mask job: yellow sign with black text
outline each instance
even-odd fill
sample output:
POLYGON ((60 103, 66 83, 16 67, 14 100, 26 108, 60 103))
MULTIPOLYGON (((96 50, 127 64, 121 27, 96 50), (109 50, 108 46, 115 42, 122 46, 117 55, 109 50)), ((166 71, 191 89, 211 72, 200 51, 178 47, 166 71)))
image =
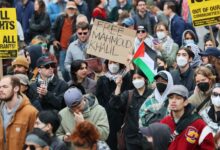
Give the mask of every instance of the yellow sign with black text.
POLYGON ((0 8, 0 59, 5 59, 17 57, 18 43, 17 25, 16 15, 16 11, 15 8, 0 8))
POLYGON ((193 24, 195 27, 198 26, 203 26, 212 25, 220 23, 220 0, 188 0, 188 3, 190 8, 190 12, 192 16, 193 24))

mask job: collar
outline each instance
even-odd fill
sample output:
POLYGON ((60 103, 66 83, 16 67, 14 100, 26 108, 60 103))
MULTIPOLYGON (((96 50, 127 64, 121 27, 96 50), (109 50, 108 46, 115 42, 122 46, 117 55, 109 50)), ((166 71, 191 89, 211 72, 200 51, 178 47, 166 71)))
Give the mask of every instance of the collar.
POLYGON ((180 70, 179 68, 180 76, 183 77, 187 77, 191 71, 191 67, 189 65, 189 67, 185 72, 181 74, 180 70))
POLYGON ((173 13, 169 18, 170 23, 171 22, 175 15, 175 13, 173 13))
POLYGON ((138 98, 142 97, 147 98, 149 95, 150 91, 147 87, 146 85, 144 93, 142 94, 144 95, 140 95, 135 87, 134 92, 134 94, 133 92, 134 97, 138 98))

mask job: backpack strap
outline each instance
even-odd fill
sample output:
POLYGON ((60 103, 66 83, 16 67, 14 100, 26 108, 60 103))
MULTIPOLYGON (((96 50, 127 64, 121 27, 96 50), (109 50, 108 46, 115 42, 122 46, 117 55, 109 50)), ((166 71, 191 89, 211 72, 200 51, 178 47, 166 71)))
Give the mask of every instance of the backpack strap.
POLYGON ((203 107, 210 99, 209 95, 204 101, 203 99, 203 101, 199 106, 195 108, 196 112, 198 113, 203 107))
POLYGON ((124 127, 128 114, 129 105, 130 105, 132 100, 133 90, 128 90, 128 100, 127 101, 125 114, 123 123, 121 127, 122 129, 124 127))

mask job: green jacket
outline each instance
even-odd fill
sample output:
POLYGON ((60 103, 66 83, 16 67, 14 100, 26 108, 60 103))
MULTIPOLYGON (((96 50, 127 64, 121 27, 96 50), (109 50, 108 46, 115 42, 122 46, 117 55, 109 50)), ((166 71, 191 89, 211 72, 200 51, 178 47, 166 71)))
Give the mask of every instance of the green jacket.
MULTIPOLYGON (((100 105, 98 103, 97 99, 93 96, 89 95, 85 95, 86 99, 86 109, 83 113, 84 119, 89 121, 93 123, 96 127, 98 130, 100 134, 100 140, 105 141, 107 138, 109 134, 109 125, 107 115, 105 109, 100 105)), ((72 133, 76 125, 75 122, 74 116, 73 114, 67 106, 66 108, 62 109, 59 113, 62 118, 61 124, 59 128, 56 133, 59 138, 63 140, 63 136, 67 134, 65 133, 72 133)), ((73 144, 67 143, 69 149, 74 150, 74 148, 73 144)))

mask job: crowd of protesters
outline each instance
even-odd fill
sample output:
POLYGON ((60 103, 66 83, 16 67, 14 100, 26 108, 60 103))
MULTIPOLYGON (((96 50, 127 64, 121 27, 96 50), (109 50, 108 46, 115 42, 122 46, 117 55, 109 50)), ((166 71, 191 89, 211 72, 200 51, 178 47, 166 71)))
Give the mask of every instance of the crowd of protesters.
POLYGON ((220 24, 213 25, 207 34, 202 38, 192 25, 192 21, 187 0, 45 0, 0 0, 0 8, 16 8, 18 31, 18 56, 14 59, 3 60, 3 76, 0 81, 0 150, 42 150, 147 150, 209 150, 220 149, 220 49, 217 48, 220 41, 220 24), (87 54, 87 49, 90 33, 95 18, 135 30, 136 36, 133 45, 134 49, 127 59, 127 65, 87 54), (151 83, 145 73, 132 62, 132 57, 143 42, 148 46, 147 54, 153 59, 156 72, 153 83, 151 83), (204 44, 201 48, 198 44, 199 40, 204 44), (123 139, 125 148, 121 148, 123 139))

